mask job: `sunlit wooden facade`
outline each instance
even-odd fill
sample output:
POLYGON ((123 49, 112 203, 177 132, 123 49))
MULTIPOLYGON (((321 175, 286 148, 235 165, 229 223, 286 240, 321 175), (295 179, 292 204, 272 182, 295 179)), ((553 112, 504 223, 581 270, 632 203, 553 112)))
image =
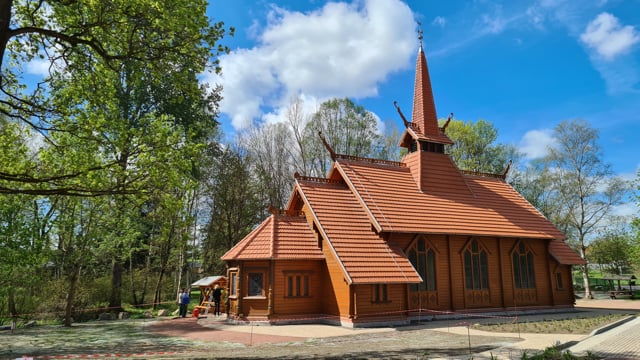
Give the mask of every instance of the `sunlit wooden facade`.
POLYGON ((222 257, 228 264, 229 315, 231 319, 278 322, 334 322, 349 326, 380 324, 402 324, 421 317, 448 316, 460 312, 480 312, 574 306, 571 265, 582 263, 582 259, 564 243, 564 235, 507 183, 504 174, 495 175, 468 173, 459 170, 443 149, 453 142, 447 137, 445 127, 438 126, 426 59, 421 47, 417 58, 412 120, 408 123, 400 145, 409 151, 401 163, 345 156, 331 152, 334 162, 326 178, 313 178, 296 175, 296 182, 286 210, 276 211, 250 234, 222 257))

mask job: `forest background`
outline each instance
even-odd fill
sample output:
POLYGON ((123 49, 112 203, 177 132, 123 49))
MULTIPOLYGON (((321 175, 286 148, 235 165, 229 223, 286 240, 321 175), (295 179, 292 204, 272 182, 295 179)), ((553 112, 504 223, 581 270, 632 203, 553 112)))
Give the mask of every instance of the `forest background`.
MULTIPOLYGON (((219 257, 259 224, 268 214, 269 207, 282 208, 287 204, 295 174, 324 177, 331 165, 330 155, 320 140, 319 132, 337 153, 399 161, 404 154, 398 143, 403 130, 389 124, 380 133, 375 116, 349 98, 327 100, 308 114, 300 98, 292 97, 285 123, 257 123, 226 144, 217 119, 224 88, 205 88, 197 77, 204 72, 221 72, 217 57, 229 51, 223 40, 235 30, 206 16, 206 1, 133 0, 121 1, 0 1, 0 216, 0 318, 26 317, 63 319, 65 324, 106 311, 119 311, 126 305, 151 308, 174 302, 177 290, 206 275, 225 275, 225 266, 219 257), (28 80, 22 66, 37 57, 49 61, 48 76, 35 83, 28 80)), ((598 133, 586 120, 572 119, 558 124, 553 135, 556 144, 544 159, 528 164, 513 146, 497 143, 498 131, 489 121, 451 119, 446 132, 456 143, 446 150, 461 169, 483 173, 503 173, 511 162, 506 180, 569 237, 570 245, 601 270, 618 274, 636 272, 640 264, 639 217, 615 217, 611 209, 625 201, 640 202, 635 192, 639 187, 616 176, 603 161, 603 150, 598 143, 598 133)), ((581 268, 589 297, 588 267, 581 268)))

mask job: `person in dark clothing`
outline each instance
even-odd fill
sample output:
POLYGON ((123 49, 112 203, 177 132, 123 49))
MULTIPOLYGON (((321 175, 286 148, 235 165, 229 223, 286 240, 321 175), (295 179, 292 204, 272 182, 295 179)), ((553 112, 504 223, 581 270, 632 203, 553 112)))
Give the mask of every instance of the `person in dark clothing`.
POLYGON ((212 296, 213 297, 214 305, 214 316, 219 316, 220 314, 220 304, 222 293, 222 289, 218 286, 220 285, 215 285, 212 296))
POLYGON ((180 309, 179 316, 185 318, 187 313, 187 309, 190 302, 190 298, 189 293, 188 291, 183 291, 182 297, 180 299, 180 309))

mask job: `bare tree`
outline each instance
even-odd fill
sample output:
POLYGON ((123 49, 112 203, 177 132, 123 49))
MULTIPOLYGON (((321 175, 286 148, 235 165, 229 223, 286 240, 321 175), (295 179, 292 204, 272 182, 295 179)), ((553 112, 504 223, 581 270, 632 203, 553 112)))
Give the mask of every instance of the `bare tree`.
POLYGON ((284 123, 267 123, 258 128, 252 128, 240 138, 241 146, 247 150, 251 163, 252 175, 256 176, 262 188, 262 193, 268 205, 281 209, 286 203, 293 185, 293 175, 295 171, 295 157, 292 151, 295 147, 293 137, 289 126, 284 123))
MULTIPOLYGON (((620 204, 628 189, 628 184, 619 177, 614 177, 609 165, 602 161, 602 151, 598 143, 598 132, 594 129, 584 120, 571 120, 561 122, 554 130, 555 146, 549 148, 549 154, 544 161, 550 169, 552 188, 558 199, 567 222, 567 227, 576 235, 581 257, 587 261, 587 249, 590 236, 596 232, 598 227, 609 214, 614 206, 620 204)), ((585 290, 585 298, 593 298, 589 284, 587 263, 582 268, 585 290)))

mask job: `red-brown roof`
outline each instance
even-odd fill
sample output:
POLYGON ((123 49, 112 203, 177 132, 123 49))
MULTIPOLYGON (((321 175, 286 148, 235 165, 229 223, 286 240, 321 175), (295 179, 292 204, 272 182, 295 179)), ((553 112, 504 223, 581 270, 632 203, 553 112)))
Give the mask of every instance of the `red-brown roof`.
POLYGON ((222 256, 222 260, 248 260, 271 259, 310 259, 323 260, 324 256, 318 246, 317 242, 309 225, 304 217, 300 216, 271 215, 242 240, 222 256))
MULTIPOLYGON (((378 165, 361 162, 339 160, 334 165, 358 195, 378 231, 393 232, 451 234, 509 237, 563 239, 564 235, 508 184, 497 178, 463 175, 454 168, 442 166, 429 167, 432 171, 423 184, 423 191, 420 190, 409 167, 378 165)), ((431 153, 424 161, 438 159, 443 163, 448 159, 448 155, 431 153)))
POLYGON ((554 258, 561 264, 568 265, 581 265, 586 264, 586 261, 582 258, 562 240, 552 240, 549 245, 549 251, 554 258))
POLYGON ((356 197, 344 183, 337 183, 310 181, 298 179, 296 185, 300 195, 312 211, 321 231, 327 239, 349 282, 355 284, 380 283, 418 283, 422 280, 406 257, 402 250, 391 247, 378 235, 372 229, 370 220, 356 197))

